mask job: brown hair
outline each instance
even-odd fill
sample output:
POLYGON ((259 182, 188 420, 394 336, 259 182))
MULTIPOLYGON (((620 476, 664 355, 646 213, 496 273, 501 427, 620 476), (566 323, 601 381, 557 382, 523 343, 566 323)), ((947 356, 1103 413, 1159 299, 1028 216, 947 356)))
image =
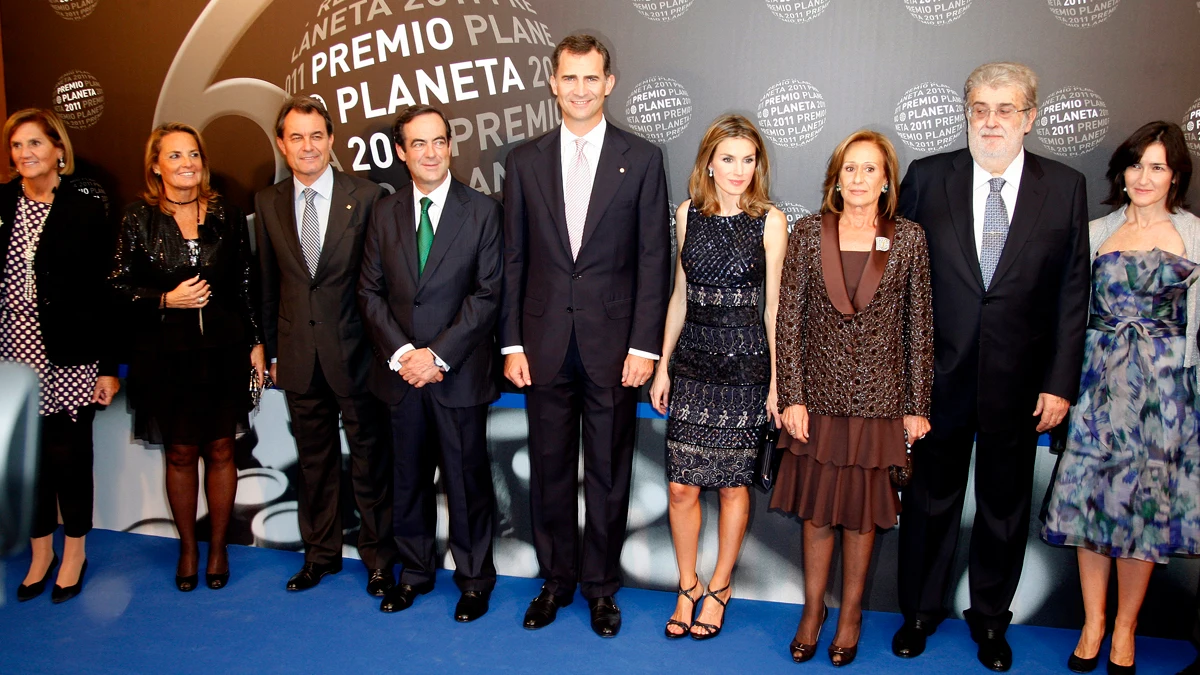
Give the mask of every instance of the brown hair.
POLYGON ((291 111, 296 111, 302 114, 309 114, 316 113, 322 116, 325 122, 327 135, 333 135, 334 131, 332 118, 323 102, 318 98, 307 95, 296 95, 287 99, 282 106, 277 116, 275 128, 277 138, 283 139, 283 130, 286 117, 291 111))
POLYGON ((1110 205, 1121 205, 1131 202, 1125 190, 1124 170, 1135 164, 1139 163, 1148 146, 1156 142, 1164 146, 1167 163, 1173 174, 1165 205, 1170 213, 1176 213, 1187 207, 1186 198, 1192 175, 1192 163, 1182 130, 1177 124, 1163 121, 1155 121, 1142 126, 1137 130, 1116 149, 1110 159, 1106 176, 1110 184, 1110 190, 1107 198, 1102 203, 1110 205))
POLYGON ((864 142, 873 143, 883 153, 887 190, 880 195, 878 209, 882 217, 889 220, 895 217, 898 202, 899 172, 897 152, 888 137, 878 132, 864 129, 853 133, 841 142, 831 154, 823 186, 822 212, 840 214, 845 206, 841 192, 836 190, 841 170, 847 151, 853 143, 864 142))
POLYGON ((187 124, 176 122, 170 122, 161 125, 153 130, 147 142, 144 158, 144 175, 146 188, 141 197, 150 205, 159 207, 162 212, 169 215, 173 214, 174 210, 165 198, 163 180, 153 169, 158 162, 163 138, 172 133, 185 133, 191 135, 196 143, 202 163, 201 180, 198 187, 200 201, 211 202, 219 195, 210 185, 210 173, 207 154, 203 140, 198 130, 187 124))
POLYGON ((696 209, 705 215, 712 215, 718 212, 719 206, 715 181, 709 174, 708 167, 718 146, 722 141, 733 138, 745 139, 754 145, 756 162, 754 175, 746 189, 739 197, 739 208, 753 218, 761 217, 771 206, 769 195, 770 169, 764 142, 756 126, 742 115, 729 114, 717 118, 707 129, 702 139, 688 183, 689 194, 696 209))
POLYGON ((437 114, 443 122, 446 130, 446 141, 452 141, 452 133, 449 121, 441 109, 429 105, 415 105, 407 108, 398 116, 393 125, 392 132, 392 141, 401 148, 406 150, 403 127, 418 117, 427 114, 437 114))
POLYGON ((13 177, 18 175, 11 156, 11 140, 17 129, 27 123, 36 123, 55 147, 63 151, 64 166, 57 168, 59 175, 68 175, 73 173, 75 166, 72 146, 67 133, 66 127, 60 117, 52 109, 26 108, 13 113, 4 124, 2 133, 5 147, 10 150, 9 155, 10 170, 13 177))
POLYGON ((552 56, 552 62, 554 69, 554 73, 557 73, 560 55, 565 51, 578 56, 586 55, 593 51, 597 51, 603 57, 603 71, 606 77, 611 74, 611 62, 608 48, 597 38, 586 33, 566 36, 556 47, 552 56))

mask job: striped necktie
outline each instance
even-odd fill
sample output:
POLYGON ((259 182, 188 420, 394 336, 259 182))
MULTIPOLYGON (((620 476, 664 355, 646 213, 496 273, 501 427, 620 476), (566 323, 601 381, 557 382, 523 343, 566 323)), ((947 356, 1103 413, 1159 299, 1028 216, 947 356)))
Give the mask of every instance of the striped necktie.
POLYGON ((576 148, 575 156, 568 170, 566 182, 565 201, 566 220, 573 261, 577 258, 582 242, 583 232, 590 200, 591 182, 591 171, 583 151, 587 141, 578 137, 575 141, 576 148))
POLYGON ((316 191, 311 188, 304 188, 302 192, 305 202, 302 215, 301 242, 302 251, 310 276, 314 277, 319 260, 321 249, 321 243, 319 233, 319 221, 315 203, 316 191))

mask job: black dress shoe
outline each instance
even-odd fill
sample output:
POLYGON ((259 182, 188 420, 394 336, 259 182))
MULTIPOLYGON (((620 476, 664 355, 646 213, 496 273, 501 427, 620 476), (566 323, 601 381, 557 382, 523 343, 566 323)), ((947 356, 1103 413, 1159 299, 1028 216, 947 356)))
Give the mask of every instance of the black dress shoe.
POLYGON ((376 597, 384 597, 387 591, 394 587, 395 583, 393 569, 389 568, 370 569, 368 581, 366 589, 369 594, 376 597))
POLYGON ((303 591, 316 586, 324 576, 335 574, 341 571, 342 567, 341 562, 326 564, 305 562, 301 570, 289 579, 286 589, 290 591, 303 591))
POLYGON ((621 620, 620 611, 613 596, 602 596, 602 597, 589 600, 591 619, 591 626, 594 632, 601 637, 608 638, 614 637, 619 633, 621 626, 621 620))
POLYGON ((380 605, 380 611, 387 613, 399 612, 411 607, 417 595, 430 593, 434 586, 433 581, 415 586, 403 583, 395 586, 387 591, 380 605))
POLYGON ((994 629, 985 629, 979 631, 978 635, 974 637, 979 646, 977 654, 978 660, 985 666, 992 670, 1000 672, 1010 670, 1012 663, 1012 651, 1010 646, 1007 642, 1003 633, 994 629))
POLYGON ((55 552, 51 562, 41 580, 28 585, 23 584, 18 587, 17 592, 17 597, 20 602, 24 602, 37 597, 44 591, 47 582, 51 574, 60 562, 55 552))
POLYGON ((548 591, 543 589, 539 594, 529 605, 524 617, 523 626, 531 630, 543 628, 554 621, 559 608, 567 606, 573 602, 574 596, 557 596, 548 591))
POLYGON ((926 647, 926 638, 934 632, 930 625, 921 619, 915 619, 911 621, 906 621, 895 634, 892 641, 892 650, 895 655, 902 658, 914 658, 922 654, 926 647))
POLYGON ((469 590, 463 592, 456 606, 454 618, 459 622, 471 622, 481 617, 488 611, 490 594, 488 591, 469 590))
POLYGON ((1127 666, 1119 665, 1109 660, 1107 663, 1107 671, 1108 675, 1136 675, 1136 662, 1127 666))
POLYGON ((52 590, 51 597, 53 603, 57 604, 65 602, 75 597, 81 592, 84 581, 84 577, 87 570, 88 564, 86 558, 81 567, 78 579, 74 585, 67 587, 61 587, 55 584, 52 590))

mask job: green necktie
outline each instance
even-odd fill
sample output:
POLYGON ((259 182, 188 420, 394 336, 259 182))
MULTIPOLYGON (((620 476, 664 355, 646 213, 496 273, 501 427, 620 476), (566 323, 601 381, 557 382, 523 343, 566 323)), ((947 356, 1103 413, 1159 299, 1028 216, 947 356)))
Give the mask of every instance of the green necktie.
POLYGON ((422 207, 419 225, 417 231, 417 241, 419 257, 418 275, 422 274, 433 243, 434 235, 434 230, 429 215, 429 209, 432 204, 432 200, 427 197, 423 197, 420 202, 422 207))

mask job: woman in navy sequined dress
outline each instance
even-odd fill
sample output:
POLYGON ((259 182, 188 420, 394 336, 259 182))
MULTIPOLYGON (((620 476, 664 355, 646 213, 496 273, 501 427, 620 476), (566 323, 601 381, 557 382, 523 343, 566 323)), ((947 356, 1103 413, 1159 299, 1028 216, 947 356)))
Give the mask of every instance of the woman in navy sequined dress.
POLYGON ((731 596, 730 581, 749 517, 749 486, 760 437, 767 423, 779 424, 775 402, 774 329, 782 266, 787 244, 786 218, 768 202, 769 168, 762 137, 750 121, 736 114, 718 118, 705 133, 688 185, 692 199, 681 203, 675 218, 679 251, 674 289, 668 308, 662 355, 650 392, 652 405, 661 413, 668 413, 666 461, 670 492, 669 516, 680 578, 676 610, 664 629, 667 637, 713 638, 721 631, 725 605, 731 596), (695 614, 699 584, 696 565, 701 518, 700 491, 704 486, 720 489, 719 551, 698 618, 695 614))

